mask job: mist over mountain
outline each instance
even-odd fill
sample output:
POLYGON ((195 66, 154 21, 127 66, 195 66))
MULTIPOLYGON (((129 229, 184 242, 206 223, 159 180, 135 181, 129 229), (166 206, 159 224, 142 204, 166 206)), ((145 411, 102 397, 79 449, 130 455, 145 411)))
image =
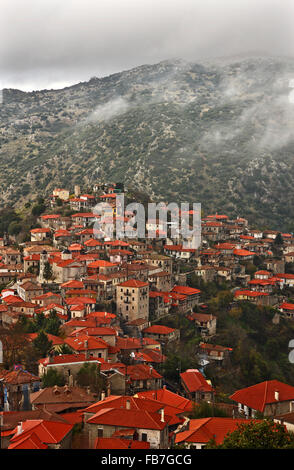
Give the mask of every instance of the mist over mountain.
POLYGON ((260 227, 276 228, 286 231, 294 231, 294 101, 293 97, 294 59, 253 57, 225 61, 215 60, 192 63, 179 60, 166 61, 153 65, 146 65, 102 78, 93 77, 88 81, 60 90, 46 90, 27 93, 11 89, 3 89, 3 100, 0 110, 1 205, 20 205, 39 194, 49 194, 54 187, 65 186, 73 189, 74 183, 88 188, 96 180, 123 181, 134 188, 149 192, 157 201, 182 202, 201 202, 205 212, 218 211, 232 216, 243 215, 260 227))

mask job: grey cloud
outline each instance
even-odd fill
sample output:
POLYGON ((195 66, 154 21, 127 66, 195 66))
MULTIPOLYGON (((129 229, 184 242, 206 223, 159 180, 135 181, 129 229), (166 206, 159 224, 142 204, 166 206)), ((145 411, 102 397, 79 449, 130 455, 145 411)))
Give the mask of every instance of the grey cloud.
POLYGON ((197 60, 223 56, 258 52, 267 55, 294 55, 293 27, 294 7, 291 0, 184 0, 2 0, 0 19, 0 87, 18 87, 22 89, 49 87, 56 87, 88 79, 93 75, 102 76, 147 63, 155 63, 162 60, 178 57, 190 60, 197 60))

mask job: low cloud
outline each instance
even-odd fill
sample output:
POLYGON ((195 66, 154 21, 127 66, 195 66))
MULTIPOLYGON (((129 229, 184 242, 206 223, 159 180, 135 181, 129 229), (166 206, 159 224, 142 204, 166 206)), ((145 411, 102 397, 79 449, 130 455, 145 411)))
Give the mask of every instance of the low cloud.
POLYGON ((123 114, 129 110, 130 105, 127 100, 121 97, 113 99, 102 105, 99 105, 86 119, 85 123, 91 123, 103 121, 107 121, 118 116, 123 114))
POLYGON ((24 90, 58 87, 89 79, 92 75, 103 76, 147 63, 151 64, 176 57, 194 61, 232 55, 249 54, 294 56, 293 26, 294 5, 292 0, 181 0, 67 0, 1 0, 0 29, 0 87, 17 87, 24 90))

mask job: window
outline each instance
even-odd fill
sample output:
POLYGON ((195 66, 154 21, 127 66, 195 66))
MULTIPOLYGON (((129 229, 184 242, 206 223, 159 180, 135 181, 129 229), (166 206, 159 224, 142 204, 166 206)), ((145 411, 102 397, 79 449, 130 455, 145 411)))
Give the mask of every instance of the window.
POLYGON ((103 428, 98 428, 97 431, 97 437, 100 438, 98 437, 103 437, 103 428))
POLYGON ((146 442, 147 440, 147 433, 142 433, 142 441, 146 442))

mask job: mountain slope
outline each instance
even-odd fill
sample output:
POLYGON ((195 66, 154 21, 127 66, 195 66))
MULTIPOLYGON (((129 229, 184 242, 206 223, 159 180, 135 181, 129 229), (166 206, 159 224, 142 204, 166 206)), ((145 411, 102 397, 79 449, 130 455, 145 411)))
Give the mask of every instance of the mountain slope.
POLYGON ((1 204, 21 204, 32 195, 48 193, 56 186, 67 186, 72 188, 75 183, 87 186, 99 179, 110 179, 114 181, 124 181, 136 188, 146 190, 158 200, 201 202, 204 210, 226 212, 233 216, 241 214, 257 225, 294 231, 294 197, 293 193, 294 167, 294 105, 289 98, 289 82, 294 76, 294 59, 249 58, 231 62, 208 62, 200 64, 186 63, 182 61, 168 61, 153 65, 147 65, 99 79, 94 77, 90 81, 60 90, 48 90, 26 93, 9 89, 4 90, 0 116, 1 204))

